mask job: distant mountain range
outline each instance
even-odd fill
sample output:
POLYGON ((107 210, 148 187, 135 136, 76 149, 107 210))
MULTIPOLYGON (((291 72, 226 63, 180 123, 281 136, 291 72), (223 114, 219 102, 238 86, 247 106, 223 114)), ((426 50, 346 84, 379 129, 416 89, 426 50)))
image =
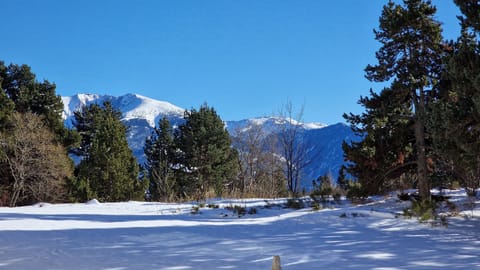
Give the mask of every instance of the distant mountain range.
MULTIPOLYGON (((157 122, 166 115, 174 127, 182 124, 185 110, 168 102, 156 100, 136 94, 128 94, 116 97, 108 95, 88 94, 78 94, 70 97, 62 97, 64 105, 63 118, 66 126, 73 127, 74 112, 79 110, 83 107, 93 103, 100 104, 106 101, 110 101, 113 107, 122 113, 122 120, 129 129, 127 136, 130 147, 140 163, 145 161, 143 150, 146 137, 150 135, 157 122)), ((304 135, 305 141, 308 146, 307 153, 307 158, 310 162, 306 168, 302 186, 311 187, 311 181, 321 175, 330 174, 336 178, 339 170, 344 161, 341 145, 344 140, 348 141, 355 140, 356 137, 347 125, 340 123, 333 125, 326 125, 318 123, 302 123, 300 128, 304 135)), ((278 117, 262 117, 235 121, 226 121, 225 125, 230 134, 241 132, 255 125, 260 126, 266 136, 279 132, 282 126, 286 123, 286 119, 278 117)))

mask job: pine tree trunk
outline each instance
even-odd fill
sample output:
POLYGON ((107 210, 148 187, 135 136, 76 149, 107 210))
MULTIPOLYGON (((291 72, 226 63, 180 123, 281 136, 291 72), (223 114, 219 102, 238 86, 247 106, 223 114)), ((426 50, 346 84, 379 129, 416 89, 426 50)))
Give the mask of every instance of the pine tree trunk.
POLYGON ((418 184, 419 194, 422 200, 430 200, 431 196, 430 191, 430 186, 427 173, 427 161, 426 157, 425 136, 425 110, 424 97, 423 90, 420 90, 420 97, 416 96, 416 92, 414 97, 415 115, 414 131, 416 144, 415 142, 417 157, 417 170, 418 184))

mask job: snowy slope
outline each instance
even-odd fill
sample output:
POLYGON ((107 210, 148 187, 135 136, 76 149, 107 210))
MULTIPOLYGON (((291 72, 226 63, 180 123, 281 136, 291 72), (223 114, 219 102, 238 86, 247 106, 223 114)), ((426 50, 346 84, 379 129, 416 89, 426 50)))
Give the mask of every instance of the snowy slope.
MULTIPOLYGON (((267 134, 274 133, 281 131, 283 126, 289 124, 289 121, 287 119, 279 117, 260 117, 254 118, 241 120, 237 121, 226 121, 226 127, 230 134, 234 134, 239 132, 243 132, 249 129, 253 126, 262 126, 262 131, 267 134)), ((294 125, 300 125, 302 130, 311 130, 320 129, 328 126, 320 123, 299 123, 293 119, 291 122, 294 125)))
POLYGON ((166 116, 173 118, 182 118, 185 110, 170 103, 156 100, 136 94, 127 94, 122 96, 116 97, 108 95, 86 94, 79 94, 69 97, 62 97, 62 99, 64 106, 63 118, 67 126, 71 126, 74 115, 74 112, 79 110, 83 107, 93 103, 101 104, 105 101, 111 102, 114 108, 120 110, 124 121, 135 120, 145 120, 150 127, 154 127, 158 122, 161 117, 166 116))
POLYGON ((117 97, 108 95, 86 94, 78 94, 70 97, 62 97, 64 107, 63 118, 67 127, 72 127, 74 119, 74 112, 81 110, 82 107, 92 104, 101 104, 106 101, 111 102, 113 107, 122 113, 122 120, 128 128, 127 138, 129 145, 137 159, 142 165, 145 159, 143 149, 146 137, 150 135, 153 129, 162 117, 167 117, 173 125, 177 125, 183 122, 183 117, 185 110, 170 103, 156 100, 136 94, 128 94, 117 97))
POLYGON ((422 224, 415 220, 396 217, 396 213, 408 206, 408 202, 399 202, 394 196, 373 198, 372 202, 364 205, 351 205, 346 200, 317 212, 311 209, 289 210, 276 205, 286 201, 257 199, 241 200, 213 200, 208 203, 219 205, 218 209, 201 208, 199 214, 192 214, 191 210, 195 203, 174 204, 141 202, 66 204, 38 204, 31 206, 11 208, 0 208, 0 269, 107 269, 111 270, 142 269, 172 270, 189 269, 270 269, 272 256, 280 254, 283 270, 328 269, 388 269, 392 270, 409 269, 478 269, 480 265, 479 255, 480 245, 480 206, 477 199, 468 204, 464 191, 450 191, 453 200, 460 208, 459 215, 448 219, 449 227, 422 224), (225 208, 234 205, 258 209, 256 214, 239 217, 225 208))

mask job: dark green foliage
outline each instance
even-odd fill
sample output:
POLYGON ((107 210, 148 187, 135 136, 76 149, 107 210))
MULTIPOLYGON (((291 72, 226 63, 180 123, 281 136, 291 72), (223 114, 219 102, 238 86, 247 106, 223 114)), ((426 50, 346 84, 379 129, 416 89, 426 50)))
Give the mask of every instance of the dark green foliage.
POLYGON ((439 178, 444 183, 449 183, 459 179, 462 185, 468 190, 470 195, 475 195, 475 190, 480 187, 480 52, 480 44, 479 40, 480 32, 480 18, 479 14, 480 6, 479 1, 461 1, 456 1, 464 14, 463 18, 459 17, 462 27, 462 34, 456 42, 448 45, 448 54, 445 58, 445 68, 440 98, 432 106, 429 126, 432 131, 432 139, 435 147, 435 153, 438 157, 439 178))
POLYGON ((318 202, 318 196, 320 199, 320 201, 325 202, 333 193, 334 189, 331 177, 332 176, 326 175, 322 176, 320 176, 316 181, 312 181, 313 189, 310 195, 312 199, 318 202))
POLYGON ((39 200, 53 202, 63 201, 65 179, 71 175, 72 165, 64 146, 74 145, 77 141, 76 133, 68 130, 64 127, 62 117, 63 105, 60 97, 55 92, 55 84, 45 81, 41 82, 37 81, 29 66, 12 64, 7 66, 0 60, 0 137, 2 141, 0 145, 0 190, 2 203, 8 203, 12 206, 18 204, 32 203, 39 200))
POLYGON ((400 91, 394 91, 386 87, 380 94, 370 91, 371 97, 361 97, 359 103, 365 108, 366 112, 360 115, 344 114, 344 118, 349 122, 354 132, 362 137, 362 141, 347 143, 343 143, 344 156, 350 163, 346 166, 346 170, 361 183, 362 187, 367 194, 377 194, 399 187, 399 178, 403 175, 412 173, 415 165, 413 145, 414 139, 411 107, 408 101, 408 95, 400 91))
POLYGON ((298 198, 289 198, 287 201, 286 207, 289 208, 299 210, 297 209, 302 209, 306 206, 305 205, 302 199, 298 198))
POLYGON ((202 199, 206 197, 208 192, 214 191, 217 196, 221 196, 225 187, 236 177, 238 169, 238 155, 236 151, 231 148, 231 142, 230 137, 224 126, 224 124, 214 109, 204 104, 198 111, 194 109, 185 113, 185 123, 179 127, 176 137, 176 144, 181 153, 178 164, 178 183, 183 194, 188 197, 193 197, 197 199, 202 199))
POLYGON ((337 179, 337 185, 342 191, 346 191, 348 188, 348 181, 346 177, 346 171, 347 169, 345 165, 342 165, 339 171, 337 179))
POLYGON ((126 128, 120 120, 121 113, 113 109, 110 103, 106 102, 102 106, 94 104, 75 114, 76 123, 76 127, 82 138, 82 142, 76 153, 80 155, 83 159, 77 167, 75 171, 75 175, 78 180, 70 187, 72 196, 87 196, 76 199, 85 200, 96 198, 102 201, 123 201, 142 197, 145 191, 143 183, 139 183, 138 177, 139 171, 139 167, 131 151, 128 146, 126 138, 126 128))
POLYGON ((425 222, 431 220, 436 219, 436 209, 437 207, 435 202, 431 200, 420 200, 416 201, 412 201, 412 206, 409 208, 404 209, 404 216, 409 217, 409 218, 414 217, 418 218, 420 222, 425 222))
POLYGON ((432 97, 435 93, 442 69, 442 56, 443 50, 440 23, 434 20, 436 8, 431 5, 430 1, 416 0, 404 0, 404 5, 395 4, 392 0, 384 6, 380 20, 379 28, 374 31, 375 37, 382 45, 376 53, 378 64, 374 65, 368 65, 365 70, 367 79, 376 82, 391 82, 391 87, 382 91, 378 96, 372 92, 372 100, 362 98, 359 103, 366 105, 377 99, 380 103, 369 106, 365 114, 358 116, 354 115, 346 116, 347 120, 354 126, 358 126, 359 134, 365 136, 363 141, 344 146, 347 158, 357 164, 349 168, 349 172, 360 179, 372 178, 374 181, 362 182, 362 187, 370 192, 385 186, 385 180, 393 178, 397 174, 410 169, 405 160, 405 156, 413 151, 408 149, 413 147, 418 186, 421 196, 427 200, 430 196, 430 182, 428 178, 427 141, 427 133, 425 129, 427 108, 432 97), (395 159, 399 161, 404 160, 400 171, 396 168, 395 159), (413 127, 413 145, 410 139, 412 134, 413 127), (388 101, 389 97, 393 97, 393 102, 388 101), (382 114, 376 116, 377 111, 382 114), (393 140, 398 139, 398 143, 393 140), (383 108, 384 103, 387 107, 383 108))
POLYGON ((3 93, 13 102, 15 111, 22 113, 31 113, 42 116, 46 124, 55 134, 57 140, 67 146, 75 144, 78 137, 64 127, 62 118, 63 104, 60 96, 55 93, 56 88, 55 84, 45 80, 42 82, 37 81, 35 75, 27 65, 20 65, 12 64, 5 66, 4 62, 0 61, 0 89, 3 89, 0 99, 2 99, 3 93))
POLYGON ((459 17, 460 20, 463 28, 472 28, 473 31, 480 32, 480 1, 476 0, 454 0, 454 1, 459 8, 464 16, 459 17))
POLYGON ((3 91, 0 86, 0 105, 1 103, 0 110, 0 132, 5 131, 5 129, 7 129, 10 124, 10 119, 13 113, 14 108, 14 104, 6 95, 4 91, 3 91))
POLYGON ((352 201, 353 202, 361 201, 368 197, 368 195, 362 187, 360 183, 356 182, 353 182, 349 187, 346 197, 352 201))
POLYGON ((144 150, 146 157, 145 169, 146 169, 149 182, 149 193, 150 199, 155 201, 164 200, 168 201, 173 199, 178 196, 177 192, 175 174, 174 176, 175 154, 176 148, 174 144, 173 130, 167 118, 163 118, 159 123, 150 136, 146 139, 144 150))

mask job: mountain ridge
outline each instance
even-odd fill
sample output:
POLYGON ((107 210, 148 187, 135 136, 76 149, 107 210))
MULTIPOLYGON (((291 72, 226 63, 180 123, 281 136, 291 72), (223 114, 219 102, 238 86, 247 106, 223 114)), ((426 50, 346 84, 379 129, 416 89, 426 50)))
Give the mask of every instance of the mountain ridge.
MULTIPOLYGON (((305 142, 309 147, 307 154, 310 161, 305 170, 302 185, 307 188, 311 186, 311 181, 321 175, 329 174, 336 178, 340 168, 344 163, 343 152, 341 145, 344 140, 348 141, 353 140, 357 137, 346 124, 340 123, 329 125, 318 123, 299 123, 293 120, 275 116, 270 117, 261 117, 232 121, 225 121, 225 127, 231 136, 246 131, 254 126, 260 126, 265 135, 279 133, 284 125, 291 123, 295 125, 299 125, 305 137, 305 142)), ((177 126, 183 123, 185 110, 168 102, 157 100, 137 94, 127 94, 120 96, 93 94, 75 94, 77 95, 61 97, 64 104, 64 110, 62 116, 67 127, 73 127, 74 119, 74 112, 79 110, 83 107, 92 104, 100 104, 106 101, 111 102, 112 106, 122 113, 122 121, 128 128, 127 138, 129 145, 140 164, 144 164, 145 158, 143 150, 145 141, 161 118, 167 117, 173 126, 177 126)))

